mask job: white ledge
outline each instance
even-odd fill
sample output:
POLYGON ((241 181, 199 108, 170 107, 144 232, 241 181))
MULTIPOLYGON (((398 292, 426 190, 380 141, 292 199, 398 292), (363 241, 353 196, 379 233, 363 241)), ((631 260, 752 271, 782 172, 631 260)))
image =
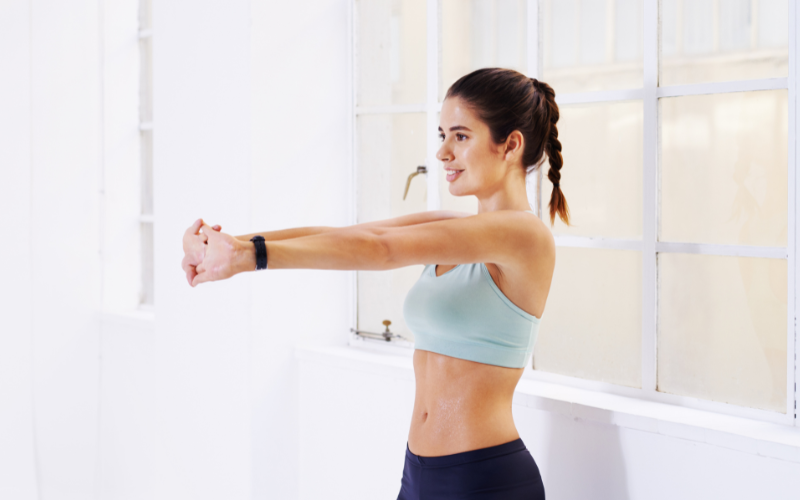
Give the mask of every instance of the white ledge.
POLYGON ((147 331, 152 331, 155 326, 155 316, 153 310, 141 309, 132 310, 105 311, 100 314, 100 318, 103 325, 114 327, 132 328, 147 331))
MULTIPOLYGON (((658 434, 731 449, 766 457, 800 463, 800 428, 789 426, 622 396, 603 393, 535 380, 521 379, 516 389, 513 402, 518 405, 564 415, 579 420, 589 421, 658 434)), ((333 366, 376 375, 388 376, 413 381, 413 359, 409 356, 380 352, 369 347, 308 345, 296 348, 295 357, 301 361, 333 366)))

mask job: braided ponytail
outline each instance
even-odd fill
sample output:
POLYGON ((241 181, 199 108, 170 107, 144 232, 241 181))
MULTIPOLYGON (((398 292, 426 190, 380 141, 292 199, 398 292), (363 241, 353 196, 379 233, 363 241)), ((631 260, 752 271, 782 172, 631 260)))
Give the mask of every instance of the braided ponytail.
POLYGON ((476 112, 481 120, 488 125, 494 144, 502 144, 515 129, 523 134, 525 145, 521 160, 527 174, 539 167, 546 153, 550 164, 548 176, 553 185, 549 206, 551 225, 554 224, 556 213, 567 226, 570 220, 568 205, 560 187, 561 176, 560 171, 563 166, 562 146, 558 138, 557 123, 559 119, 559 110, 555 100, 555 92, 548 84, 526 76, 514 70, 502 68, 481 68, 460 78, 448 89, 445 98, 456 97, 464 99, 476 112))
POLYGON ((558 138, 557 123, 560 117, 559 109, 555 101, 555 91, 547 84, 531 78, 534 87, 544 98, 544 102, 547 108, 549 131, 544 148, 550 164, 550 168, 547 175, 553 186, 549 203, 549 211, 551 223, 553 226, 556 214, 565 224, 569 225, 569 209, 564 195, 560 187, 561 176, 560 171, 563 166, 562 146, 558 138))

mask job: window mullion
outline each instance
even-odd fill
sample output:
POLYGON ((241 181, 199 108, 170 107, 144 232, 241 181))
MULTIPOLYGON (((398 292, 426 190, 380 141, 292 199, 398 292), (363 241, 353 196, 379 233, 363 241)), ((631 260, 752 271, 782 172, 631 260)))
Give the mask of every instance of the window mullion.
POLYGON ((540 35, 540 0, 527 0, 526 10, 527 16, 527 22, 526 31, 527 35, 526 46, 526 55, 527 59, 526 63, 528 76, 538 79, 541 75, 541 61, 542 41, 540 35))
MULTIPOLYGON (((541 14, 542 10, 541 0, 527 0, 527 24, 526 28, 527 37, 526 44, 527 66, 528 76, 539 79, 542 74, 543 53, 542 18, 541 14)), ((536 192, 534 209, 539 217, 543 219, 542 206, 542 171, 545 167, 543 166, 536 171, 536 192)))
POLYGON ((787 415, 793 415, 794 426, 799 426, 796 407, 798 398, 797 384, 800 380, 800 368, 797 363, 797 355, 800 350, 800 341, 797 330, 797 316, 800 311, 800 302, 798 298, 800 287, 800 279, 797 275, 798 246, 797 241, 797 224, 800 219, 798 212, 797 194, 800 190, 800 186, 797 171, 798 165, 797 144, 798 120, 797 97, 798 84, 796 59, 799 53, 800 45, 797 29, 800 12, 795 2, 789 2, 789 44, 788 93, 789 112, 788 121, 788 204, 789 210, 787 223, 788 227, 787 243, 788 247, 788 277, 787 284, 788 288, 787 349, 787 415))
POLYGON ((426 54, 427 58, 426 69, 426 130, 428 135, 426 143, 427 189, 427 210, 440 210, 441 202, 439 194, 439 163, 436 157, 438 149, 438 127, 439 123, 438 114, 439 109, 438 102, 439 76, 439 22, 440 0, 427 0, 426 9, 426 54))
POLYGON ((658 120, 658 99, 657 95, 659 60, 659 31, 658 0, 644 0, 643 7, 642 39, 643 43, 643 191, 642 290, 642 389, 645 397, 655 398, 656 384, 656 307, 657 272, 656 268, 657 208, 658 120))
MULTIPOLYGON (((357 143, 356 117, 357 101, 356 96, 358 82, 357 71, 358 60, 356 56, 357 46, 357 35, 356 0, 349 0, 348 5, 347 19, 349 38, 348 55, 347 59, 349 80, 349 108, 352 112, 348 114, 348 128, 350 132, 348 154, 349 163, 351 167, 350 198, 350 224, 354 225, 358 223, 358 173, 357 143)), ((358 329, 358 271, 351 271, 349 281, 350 291, 350 321, 351 329, 358 329)), ((356 336, 350 333, 351 340, 356 336)))
POLYGON ((718 94, 736 92, 743 92, 763 90, 774 90, 787 88, 787 78, 763 78, 765 79, 742 80, 727 81, 673 85, 658 88, 657 93, 658 97, 672 97, 709 94, 718 94))

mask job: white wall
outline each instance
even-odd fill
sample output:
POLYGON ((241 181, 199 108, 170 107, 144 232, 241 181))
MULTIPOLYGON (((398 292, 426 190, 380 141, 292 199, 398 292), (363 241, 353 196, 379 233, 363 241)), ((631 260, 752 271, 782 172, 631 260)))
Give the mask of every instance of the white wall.
POLYGON ((5 216, 4 233, 13 236, 5 240, 14 243, 0 245, 0 262, 6 263, 0 286, 0 399, 3 405, 0 411, 0 497, 27 500, 37 498, 34 445, 32 388, 33 382, 33 341, 32 320, 33 300, 31 252, 31 114, 30 7, 28 2, 2 2, 0 6, 0 65, 11 78, 4 78, 0 93, 0 135, 2 142, 0 150, 0 213, 5 216))
POLYGON ((251 297, 247 276, 193 289, 187 283, 179 264, 183 256, 180 240, 185 229, 199 216, 232 232, 243 233, 250 229, 250 199, 248 186, 250 178, 250 31, 249 2, 245 0, 222 2, 185 0, 153 3, 154 50, 154 165, 155 263, 155 400, 154 498, 169 500, 178 498, 209 499, 215 498, 242 499, 251 497, 251 478, 249 380, 250 311, 251 297))
MULTIPOLYGON (((266 229, 317 225, 342 226, 349 224, 348 213, 351 198, 347 119, 349 113, 347 59, 347 0, 317 0, 306 2, 276 2, 256 1, 252 3, 252 51, 253 131, 251 200, 253 228, 266 229)), ((252 276, 252 358, 251 383, 253 426, 253 498, 297 499, 298 439, 301 432, 297 410, 298 382, 292 348, 302 342, 345 343, 350 326, 349 273, 335 271, 291 270, 252 276)))
POLYGON ((189 288, 180 270, 182 231, 199 216, 233 234, 306 225, 346 226, 350 195, 347 122, 347 1, 277 2, 157 2, 154 9, 155 97, 154 101, 156 254, 156 430, 155 498, 296 498, 297 485, 297 386, 292 347, 302 341, 345 342, 349 324, 348 273, 325 271, 277 271, 236 277, 230 281, 189 288))
POLYGON ((20 1, 2 3, 0 18, 3 46, 4 87, 1 93, 3 146, 0 150, 3 177, 2 206, 7 234, 0 258, 5 264, 1 309, 4 325, 0 338, 2 410, 0 457, 0 492, 14 492, 10 498, 44 498, 83 499, 95 496, 98 449, 99 312, 101 292, 99 247, 100 155, 100 54, 97 1, 52 2, 20 1))
POLYGON ((2 134, 0 204, 11 244, 0 246, 0 259, 9 264, 2 278, 0 354, 0 498, 293 498, 297 489, 297 383, 291 348, 299 341, 344 342, 349 324, 349 273, 319 272, 264 273, 191 289, 180 271, 180 238, 185 227, 200 215, 234 233, 307 225, 346 225, 350 204, 348 146, 347 1, 284 4, 262 1, 214 2, 154 1, 155 112, 156 326, 140 315, 120 314, 135 302, 138 191, 137 104, 131 95, 137 85, 136 0, 124 2, 17 0, 0 5, 0 61, 7 70, 0 99, 0 130, 2 134))

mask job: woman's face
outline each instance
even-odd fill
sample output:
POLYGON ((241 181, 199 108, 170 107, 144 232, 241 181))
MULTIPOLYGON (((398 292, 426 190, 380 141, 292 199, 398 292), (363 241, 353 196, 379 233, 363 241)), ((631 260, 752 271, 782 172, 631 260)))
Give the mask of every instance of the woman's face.
MULTIPOLYGON (((443 163, 450 193, 455 196, 476 195, 486 190, 490 192, 501 185, 509 168, 508 161, 510 157, 505 154, 506 144, 496 145, 492 140, 488 126, 477 117, 473 111, 466 106, 464 101, 457 97, 449 97, 443 102, 440 117, 439 135, 442 142, 436 156, 443 163)), ((522 135, 518 133, 508 139, 512 142, 522 135)))

